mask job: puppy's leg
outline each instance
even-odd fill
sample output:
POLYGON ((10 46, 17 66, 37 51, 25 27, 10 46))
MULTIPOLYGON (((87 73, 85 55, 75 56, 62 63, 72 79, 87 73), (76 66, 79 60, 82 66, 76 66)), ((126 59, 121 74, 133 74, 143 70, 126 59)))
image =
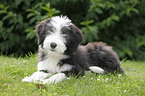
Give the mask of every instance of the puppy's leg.
POLYGON ((97 73, 102 73, 102 74, 106 72, 101 68, 96 66, 90 66, 89 69, 94 72, 97 73))
POLYGON ((38 71, 34 73, 29 77, 27 75, 23 80, 22 78, 22 82, 29 82, 40 83, 40 81, 41 81, 47 77, 53 74, 49 73, 46 73, 38 71))
POLYGON ((56 74, 52 76, 48 79, 42 80, 43 84, 58 83, 66 78, 66 75, 63 73, 59 73, 57 74, 56 74))
POLYGON ((94 66, 98 66, 104 69, 105 71, 105 73, 116 73, 114 72, 120 73, 124 73, 124 72, 121 66, 120 67, 120 62, 119 58, 117 54, 112 48, 112 47, 106 45, 105 43, 101 42, 96 42, 92 43, 88 43, 86 47, 90 55, 90 62, 89 60, 90 64, 92 64, 94 66))

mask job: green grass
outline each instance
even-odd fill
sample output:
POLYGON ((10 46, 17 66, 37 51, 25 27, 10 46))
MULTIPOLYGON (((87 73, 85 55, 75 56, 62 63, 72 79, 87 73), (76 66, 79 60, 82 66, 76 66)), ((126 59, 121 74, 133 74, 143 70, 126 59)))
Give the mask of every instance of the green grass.
POLYGON ((126 75, 122 76, 118 76, 118 74, 113 74, 115 75, 110 74, 106 75, 98 75, 90 73, 91 72, 86 73, 85 77, 80 77, 76 80, 75 77, 68 77, 71 79, 66 79, 63 81, 57 84, 53 84, 47 85, 47 89, 43 89, 39 88, 33 83, 25 83, 20 81, 26 76, 30 75, 37 70, 37 61, 35 55, 34 55, 30 57, 21 58, 17 58, 2 56, 0 56, 0 96, 51 96, 100 96, 119 96, 117 95, 124 96, 144 96, 145 94, 145 74, 144 76, 145 70, 145 62, 137 61, 126 61, 121 64, 124 69, 125 69, 126 73, 126 75))

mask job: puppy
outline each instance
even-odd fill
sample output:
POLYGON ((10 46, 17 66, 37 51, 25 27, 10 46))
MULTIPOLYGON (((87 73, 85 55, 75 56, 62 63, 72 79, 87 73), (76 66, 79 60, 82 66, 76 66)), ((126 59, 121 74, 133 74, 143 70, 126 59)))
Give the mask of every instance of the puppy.
POLYGON ((68 17, 64 16, 56 16, 45 20, 41 22, 36 26, 36 30, 38 39, 39 50, 38 55, 38 67, 37 72, 33 73, 30 77, 26 77, 21 81, 26 82, 31 82, 47 84, 53 83, 57 83, 61 81, 66 78, 66 77, 71 75, 78 76, 82 76, 84 75, 86 70, 89 70, 96 73, 103 73, 101 74, 108 73, 125 73, 120 65, 120 62, 117 54, 112 49, 112 47, 106 45, 105 43, 101 42, 96 42, 90 43, 85 46, 80 45, 83 41, 83 35, 80 29, 77 28, 71 21, 68 17))

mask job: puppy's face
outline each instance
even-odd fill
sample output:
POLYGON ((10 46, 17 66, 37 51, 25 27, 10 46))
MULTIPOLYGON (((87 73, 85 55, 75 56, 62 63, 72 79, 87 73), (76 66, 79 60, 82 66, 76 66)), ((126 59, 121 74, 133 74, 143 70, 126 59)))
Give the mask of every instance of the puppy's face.
POLYGON ((41 22, 36 26, 36 30, 38 37, 38 44, 41 48, 47 52, 47 54, 70 54, 76 51, 78 46, 82 41, 82 37, 81 32, 78 28, 71 23, 71 19, 70 21, 67 17, 63 17, 55 16, 57 17, 53 17, 45 20, 41 22))

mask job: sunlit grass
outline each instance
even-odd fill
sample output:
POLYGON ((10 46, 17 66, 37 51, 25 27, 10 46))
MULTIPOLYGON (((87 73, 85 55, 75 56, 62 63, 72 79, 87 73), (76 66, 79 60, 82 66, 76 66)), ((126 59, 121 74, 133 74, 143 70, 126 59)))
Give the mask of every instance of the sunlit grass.
POLYGON ((32 83, 25 83, 20 81, 26 76, 30 75, 37 70, 37 62, 36 57, 37 56, 33 55, 32 56, 23 58, 17 58, 2 56, 0 56, 0 96, 42 96, 40 95, 47 96, 96 96, 119 96, 117 95, 124 96, 144 96, 145 92, 145 74, 144 76, 145 70, 145 62, 137 61, 126 61, 121 64, 124 69, 125 69, 126 73, 125 75, 115 74, 100 75, 92 74, 91 72, 87 72, 86 75, 77 79, 74 77, 70 77, 61 82, 57 84, 53 84, 47 85, 47 89, 41 89, 36 86, 36 84, 32 83))

